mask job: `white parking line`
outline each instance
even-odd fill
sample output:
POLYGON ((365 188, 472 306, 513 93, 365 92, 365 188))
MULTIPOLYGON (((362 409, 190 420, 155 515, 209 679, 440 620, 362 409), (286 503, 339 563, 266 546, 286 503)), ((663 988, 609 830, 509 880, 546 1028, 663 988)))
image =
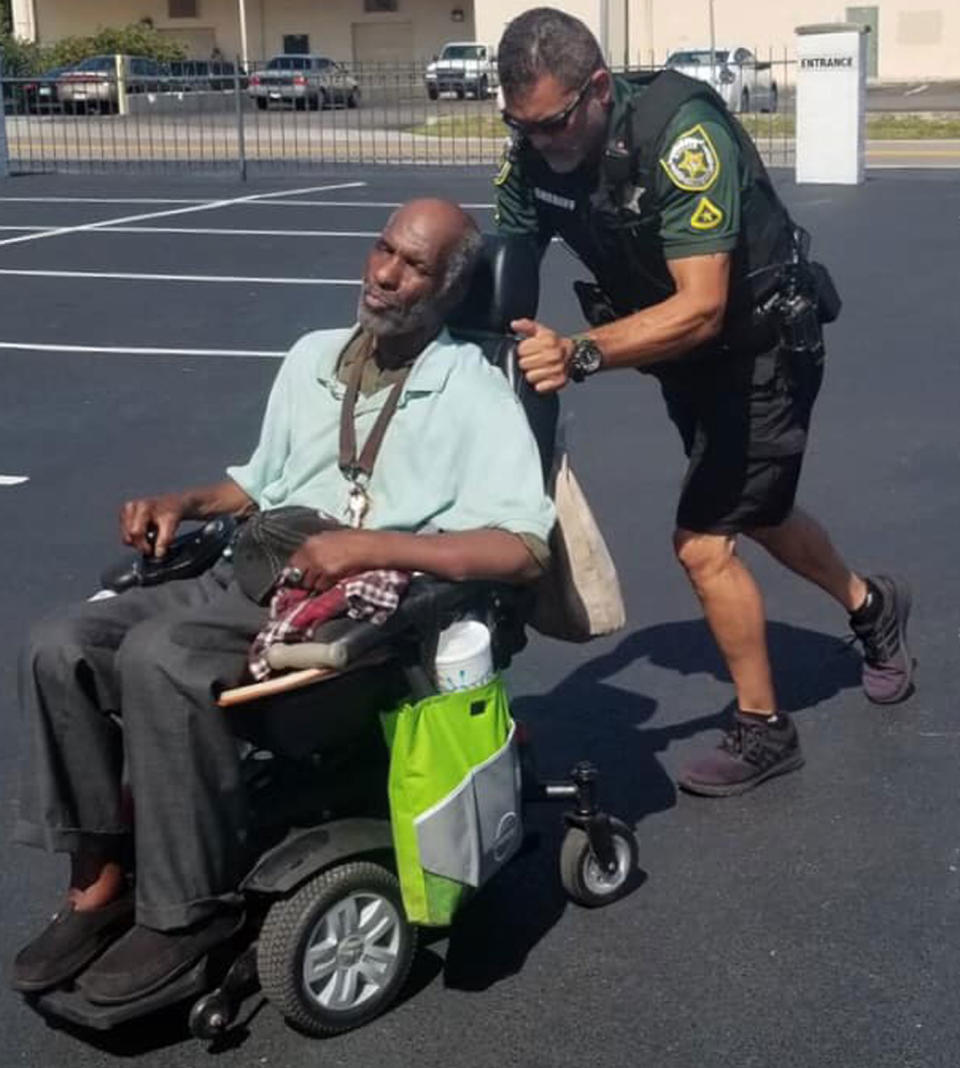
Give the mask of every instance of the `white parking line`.
POLYGON ((287 353, 283 350, 208 349, 188 348, 161 348, 134 346, 95 346, 64 344, 29 343, 6 341, 0 341, 0 350, 16 350, 61 353, 148 356, 250 357, 263 358, 283 358, 287 353))
POLYGON ((330 279, 295 277, 239 276, 138 273, 60 270, 15 269, 0 269, 0 276, 38 277, 82 279, 99 279, 145 281, 197 282, 330 286, 360 286, 360 279, 330 279))
MULTIPOLYGON (((96 233, 105 234, 115 233, 120 234, 166 234, 254 236, 348 238, 373 238, 379 236, 379 232, 375 231, 301 230, 271 229, 197 228, 191 228, 152 226, 105 226, 98 229, 96 233)), ((0 225, 0 231, 43 231, 56 230, 58 227, 28 225, 0 225)))
POLYGON ((0 196, 0 202, 21 203, 63 203, 132 204, 191 204, 214 203, 208 198, 168 198, 134 197, 120 198, 94 197, 40 196, 33 197, 23 196, 0 196))
POLYGON ((15 486, 29 481, 29 476, 15 475, 0 475, 0 486, 15 486))
POLYGON ((210 210, 246 203, 254 203, 277 197, 361 187, 367 185, 363 181, 310 187, 296 190, 284 190, 271 193, 255 194, 242 197, 211 201, 184 207, 162 211, 109 219, 73 226, 64 227, 49 231, 36 232, 0 240, 0 247, 58 236, 64 234, 96 230, 110 226, 145 221, 149 219, 210 210))
MULTIPOLYGON (((265 206, 303 206, 365 208, 371 207, 384 208, 399 208, 405 202, 308 200, 295 200, 273 199, 274 200, 257 202, 265 206)), ((497 206, 491 202, 481 203, 463 203, 459 206, 465 209, 492 210, 497 206)))

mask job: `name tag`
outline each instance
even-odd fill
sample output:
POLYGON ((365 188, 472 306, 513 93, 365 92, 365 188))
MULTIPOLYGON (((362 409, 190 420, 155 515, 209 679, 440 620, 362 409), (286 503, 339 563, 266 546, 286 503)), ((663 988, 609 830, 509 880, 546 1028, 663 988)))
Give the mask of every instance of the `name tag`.
POLYGON ((560 196, 552 192, 535 187, 533 191, 536 198, 553 206, 561 208, 565 210, 571 211, 575 210, 576 204, 575 200, 560 196))

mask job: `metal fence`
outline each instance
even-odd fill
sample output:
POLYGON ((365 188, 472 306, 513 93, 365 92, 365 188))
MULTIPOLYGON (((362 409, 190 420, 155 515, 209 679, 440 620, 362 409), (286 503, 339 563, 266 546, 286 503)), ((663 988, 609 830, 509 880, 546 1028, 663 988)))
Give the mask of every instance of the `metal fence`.
MULTIPOLYGON (((138 81, 109 72, 78 80, 55 74, 26 78, 1 78, 9 173, 130 169, 234 169, 244 175, 252 170, 272 171, 337 164, 493 164, 499 159, 507 132, 500 119, 495 86, 487 94, 441 93, 433 100, 427 92, 424 65, 346 66, 339 81, 312 86, 305 78, 300 91, 264 87, 260 69, 209 78, 162 76, 138 81)), ((785 165, 793 162, 794 100, 794 63, 783 55, 739 72, 735 83, 718 86, 771 165, 785 165)))

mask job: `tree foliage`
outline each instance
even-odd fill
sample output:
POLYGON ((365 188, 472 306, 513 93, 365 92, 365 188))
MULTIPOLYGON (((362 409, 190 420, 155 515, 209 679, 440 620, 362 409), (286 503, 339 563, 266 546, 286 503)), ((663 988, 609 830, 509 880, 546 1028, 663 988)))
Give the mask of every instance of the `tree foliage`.
POLYGON ((65 37, 49 45, 42 45, 16 38, 8 33, 0 34, 0 53, 3 57, 4 71, 8 77, 27 76, 78 62, 88 56, 117 53, 149 57, 164 62, 186 58, 186 52, 182 45, 158 31, 149 22, 140 22, 117 28, 99 28, 93 35, 65 37))

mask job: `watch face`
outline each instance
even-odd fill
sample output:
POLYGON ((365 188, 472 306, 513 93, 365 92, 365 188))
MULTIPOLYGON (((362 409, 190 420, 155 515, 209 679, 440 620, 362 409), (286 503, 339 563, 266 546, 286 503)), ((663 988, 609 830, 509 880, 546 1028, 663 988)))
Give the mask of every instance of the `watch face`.
POLYGON ((574 367, 581 378, 597 371, 601 365, 602 355, 597 345, 590 338, 578 338, 575 344, 573 359, 574 367))

